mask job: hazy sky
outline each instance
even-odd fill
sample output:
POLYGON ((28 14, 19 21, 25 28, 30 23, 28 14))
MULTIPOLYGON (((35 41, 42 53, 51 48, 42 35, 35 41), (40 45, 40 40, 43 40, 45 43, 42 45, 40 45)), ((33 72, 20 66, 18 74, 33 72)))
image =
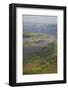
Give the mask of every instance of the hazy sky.
POLYGON ((39 15, 41 16, 37 15, 23 15, 24 19, 24 22, 30 22, 34 23, 32 22, 37 23, 42 23, 53 24, 57 24, 57 17, 55 16, 43 16, 39 15))

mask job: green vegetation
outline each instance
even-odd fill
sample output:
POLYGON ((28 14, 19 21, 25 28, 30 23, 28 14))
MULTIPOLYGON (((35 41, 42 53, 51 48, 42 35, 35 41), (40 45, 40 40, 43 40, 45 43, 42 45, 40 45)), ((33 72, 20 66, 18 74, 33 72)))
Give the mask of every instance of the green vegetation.
POLYGON ((44 73, 42 74, 49 73, 57 73, 57 43, 56 39, 55 39, 52 37, 48 35, 40 35, 36 33, 37 34, 30 32, 32 33, 24 33, 24 36, 27 36, 25 37, 29 36, 29 38, 25 40, 24 38, 24 46, 27 47, 38 46, 39 44, 39 42, 45 41, 43 42, 48 41, 48 44, 46 45, 41 46, 43 45, 39 46, 41 47, 40 51, 36 51, 32 53, 27 53, 29 54, 24 55, 23 60, 23 73, 24 75, 27 74, 25 75, 30 74, 40 74, 44 73))

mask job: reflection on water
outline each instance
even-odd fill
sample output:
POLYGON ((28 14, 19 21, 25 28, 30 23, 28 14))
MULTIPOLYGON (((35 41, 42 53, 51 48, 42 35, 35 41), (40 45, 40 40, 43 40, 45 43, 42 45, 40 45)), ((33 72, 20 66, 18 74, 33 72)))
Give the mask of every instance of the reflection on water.
POLYGON ((33 53, 33 52, 37 52, 41 50, 42 46, 45 46, 49 43, 46 41, 40 41, 42 42, 38 42, 37 45, 36 45, 29 47, 25 47, 24 45, 24 51, 23 49, 24 53, 24 54, 33 53))

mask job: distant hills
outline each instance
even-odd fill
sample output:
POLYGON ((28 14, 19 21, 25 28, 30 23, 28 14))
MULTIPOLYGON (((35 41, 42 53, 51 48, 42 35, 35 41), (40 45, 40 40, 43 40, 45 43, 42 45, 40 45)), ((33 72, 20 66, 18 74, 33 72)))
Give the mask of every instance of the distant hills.
POLYGON ((24 27, 24 32, 35 32, 43 34, 48 34, 55 35, 56 37, 57 33, 57 24, 52 24, 48 23, 50 24, 46 23, 38 23, 28 22, 24 22, 23 26, 24 24, 23 29, 24 27))

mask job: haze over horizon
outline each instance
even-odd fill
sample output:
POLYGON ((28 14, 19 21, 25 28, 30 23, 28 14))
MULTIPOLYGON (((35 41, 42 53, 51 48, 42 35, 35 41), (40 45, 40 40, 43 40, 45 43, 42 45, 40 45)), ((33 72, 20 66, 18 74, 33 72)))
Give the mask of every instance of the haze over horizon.
POLYGON ((49 16, 37 15, 23 15, 24 20, 23 18, 24 23, 28 22, 31 23, 38 23, 51 24, 57 24, 57 16, 49 16))

